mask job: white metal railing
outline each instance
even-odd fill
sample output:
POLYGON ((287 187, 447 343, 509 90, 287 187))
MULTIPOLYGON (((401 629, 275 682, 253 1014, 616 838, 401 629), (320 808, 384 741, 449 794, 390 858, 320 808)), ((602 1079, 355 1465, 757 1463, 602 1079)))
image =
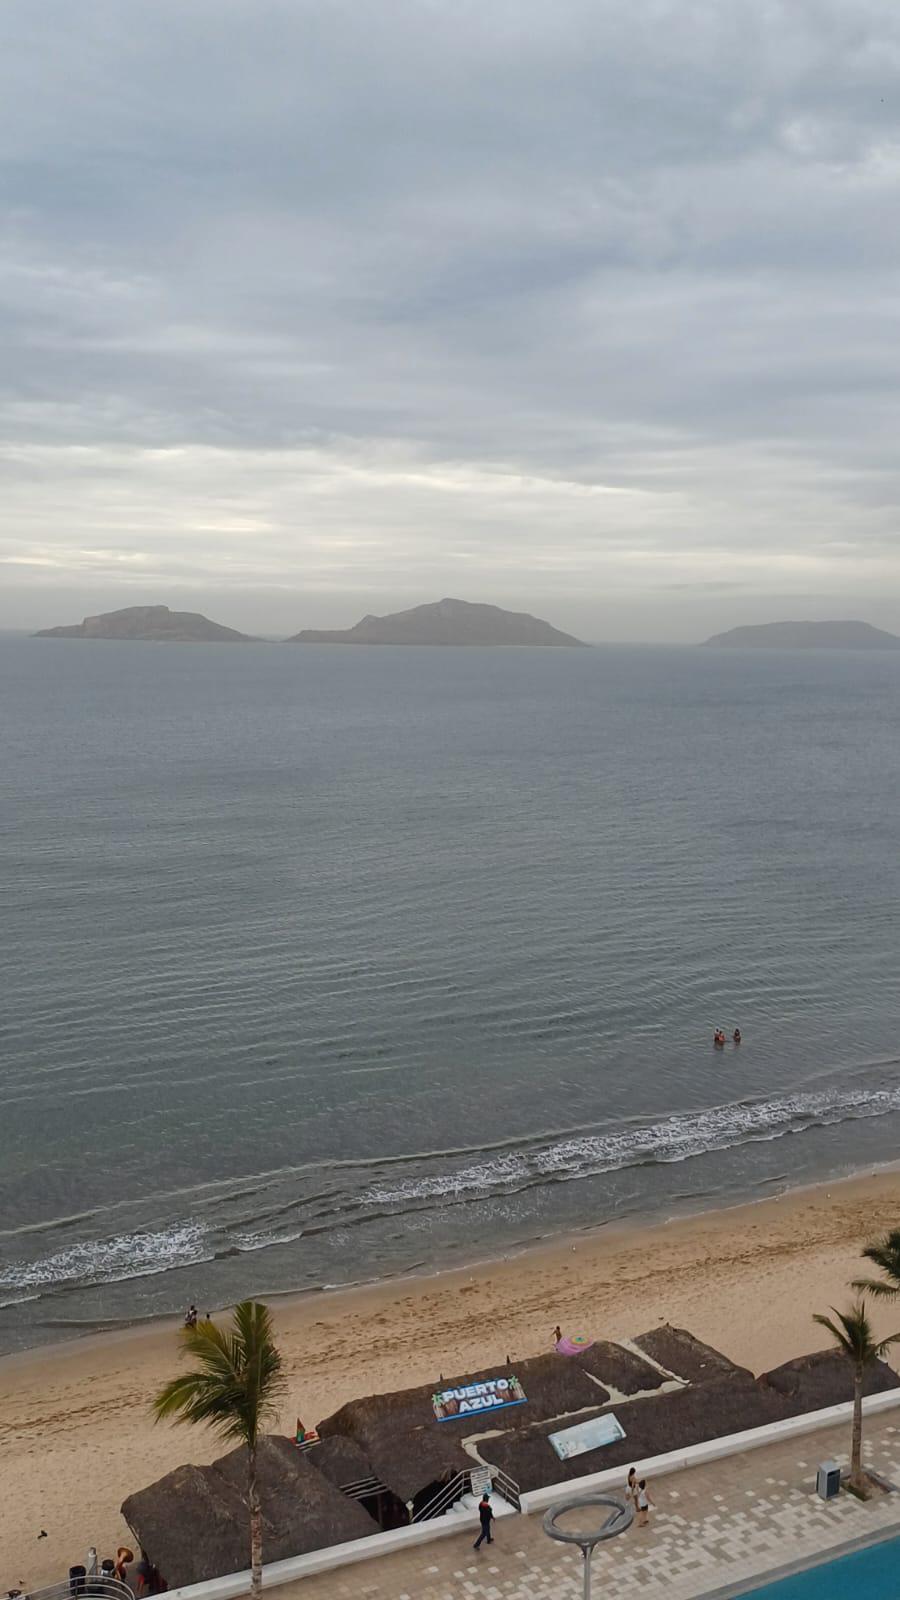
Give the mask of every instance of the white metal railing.
POLYGON ((411 1518, 412 1524, 432 1519, 438 1516, 470 1489, 470 1479, 468 1470, 462 1470, 411 1518))
MULTIPOLYGON (((472 1473, 470 1469, 460 1471, 448 1484, 411 1518, 412 1524, 430 1520, 440 1515, 467 1492, 475 1492, 472 1487, 472 1473)), ((521 1511, 521 1500, 519 1486, 503 1471, 492 1468, 485 1468, 484 1472, 478 1474, 478 1481, 489 1474, 491 1485, 516 1512, 521 1511)))
MULTIPOLYGON (((25 1593, 20 1590, 21 1600, 87 1600, 90 1596, 100 1600, 134 1600, 133 1590, 125 1582, 112 1576, 99 1573, 91 1576, 74 1575, 48 1586, 25 1593)), ((17 1591, 9 1591, 10 1596, 17 1591)))
POLYGON ((498 1490, 504 1500, 513 1507, 516 1512, 521 1512, 521 1495, 519 1485, 502 1470, 491 1469, 492 1486, 498 1490))

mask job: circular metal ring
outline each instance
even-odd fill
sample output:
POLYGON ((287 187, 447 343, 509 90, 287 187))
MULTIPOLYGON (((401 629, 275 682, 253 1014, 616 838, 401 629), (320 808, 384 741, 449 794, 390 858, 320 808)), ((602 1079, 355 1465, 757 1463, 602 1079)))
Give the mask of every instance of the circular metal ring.
POLYGON ((631 1527, 634 1516, 633 1506, 613 1496, 598 1493, 579 1496, 557 1502, 548 1509, 543 1518, 543 1529, 548 1536, 557 1540, 578 1545, 586 1556, 597 1544, 614 1537, 631 1527), (607 1508, 610 1513, 595 1532, 570 1532, 557 1527, 557 1519, 564 1514, 584 1509, 588 1510, 597 1507, 607 1508))

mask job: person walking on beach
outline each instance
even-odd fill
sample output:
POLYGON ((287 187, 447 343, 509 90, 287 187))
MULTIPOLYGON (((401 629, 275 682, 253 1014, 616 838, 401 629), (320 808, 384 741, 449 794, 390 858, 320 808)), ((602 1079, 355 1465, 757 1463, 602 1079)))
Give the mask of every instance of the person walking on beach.
POLYGON ((490 1502, 490 1496, 485 1490, 478 1507, 480 1522, 480 1533, 473 1547, 477 1551, 480 1547, 484 1540, 489 1544, 493 1542, 491 1527, 494 1514, 490 1502))
POLYGON ((638 1486, 636 1500, 638 1526, 645 1527, 649 1524, 649 1509, 654 1503, 647 1488, 646 1479, 640 1479, 638 1486))
POLYGON ((554 1329, 553 1338, 554 1347, 558 1347, 562 1340, 562 1333, 561 1328, 558 1324, 554 1329))

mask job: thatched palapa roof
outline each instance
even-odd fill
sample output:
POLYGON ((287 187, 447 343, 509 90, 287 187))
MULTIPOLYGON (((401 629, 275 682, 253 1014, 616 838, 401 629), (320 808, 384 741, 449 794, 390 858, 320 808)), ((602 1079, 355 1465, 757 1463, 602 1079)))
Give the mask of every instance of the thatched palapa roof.
POLYGON ((313 1448, 312 1461, 317 1470, 330 1482, 341 1490, 377 1475, 367 1455, 353 1438, 339 1434, 323 1437, 313 1448))
POLYGON ((443 1378, 435 1384, 351 1401, 317 1425, 324 1445, 339 1436, 353 1441, 370 1464, 372 1473, 399 1498, 408 1502, 431 1484, 447 1480, 472 1466, 473 1458, 462 1449, 463 1438, 499 1429, 515 1433, 541 1419, 579 1416, 609 1400, 609 1391, 586 1372, 579 1361, 550 1354, 516 1363, 508 1369, 500 1365, 460 1377, 443 1378), (483 1382, 505 1374, 517 1376, 527 1397, 526 1403, 493 1413, 471 1414, 438 1422, 434 1414, 433 1396, 436 1391, 483 1382))
POLYGON ((709 1383, 615 1405, 596 1412, 598 1416, 613 1411, 625 1431, 624 1439, 561 1462, 548 1438, 557 1428, 547 1424, 484 1442, 480 1449, 485 1460, 509 1474, 524 1492, 620 1465, 626 1470, 630 1463, 784 1418, 789 1412, 788 1403, 772 1390, 765 1389, 752 1378, 725 1377, 709 1383))
POLYGON ((409 1502, 433 1484, 448 1482, 460 1472, 472 1467, 472 1459, 463 1450, 458 1433, 452 1432, 452 1424, 448 1427, 428 1427, 401 1433, 387 1431, 373 1438, 366 1448, 375 1476, 402 1501, 409 1502))
MULTIPOLYGON (((121 1511, 139 1546, 143 1548, 172 1588, 246 1568, 249 1558, 246 1504, 234 1490, 218 1481, 211 1469, 185 1464, 152 1485, 126 1498, 121 1511)), ((276 1532, 264 1517, 263 1538, 266 1549, 276 1532)))
POLYGON ((635 1394, 657 1389, 666 1381, 663 1374, 654 1366, 623 1346, 606 1341, 596 1341, 578 1357, 578 1364, 591 1376, 611 1388, 629 1396, 635 1394))
MULTIPOLYGON (((275 1561, 377 1532, 376 1522, 340 1489, 374 1479, 401 1501, 422 1504, 430 1490, 474 1465, 463 1444, 478 1437, 478 1454, 486 1464, 506 1472, 525 1492, 609 1468, 622 1468, 639 1461, 851 1399, 852 1377, 846 1359, 835 1349, 791 1361, 758 1378, 682 1329, 664 1325, 633 1341, 647 1359, 626 1348, 601 1340, 574 1358, 551 1354, 409 1389, 351 1401, 319 1424, 320 1443, 302 1451, 285 1438, 268 1437, 259 1444, 259 1476, 266 1560, 275 1561), (518 1378, 528 1400, 511 1408, 464 1413, 438 1422, 432 1404, 434 1392, 484 1382, 504 1375, 518 1378), (548 1435, 613 1411, 625 1431, 625 1438, 561 1462, 548 1435), (681 1388, 665 1387, 667 1373, 679 1379, 681 1388), (639 1397, 610 1402, 610 1392, 639 1397)), ((173 1588, 244 1569, 249 1565, 245 1451, 239 1448, 207 1467, 184 1466, 125 1501, 122 1511, 137 1540, 173 1588)), ((879 1362, 867 1374, 867 1394, 900 1387, 900 1376, 879 1362)))
MULTIPOLYGON (((761 1376, 759 1381, 791 1402, 795 1413, 818 1410, 853 1399, 853 1378, 850 1362, 836 1349, 830 1349, 793 1360, 761 1376)), ((886 1363, 878 1361, 866 1371, 863 1391, 864 1395, 880 1393, 900 1387, 900 1378, 886 1363)))
MULTIPOLYGON (((173 1588, 246 1569, 250 1561, 246 1487, 246 1450, 241 1446, 209 1467, 183 1466, 123 1502, 122 1512, 137 1541, 173 1588)), ((263 1541, 267 1561, 275 1561, 376 1533, 377 1525, 359 1505, 343 1496, 316 1468, 311 1458, 316 1451, 300 1452, 289 1439, 268 1436, 259 1441, 258 1475, 263 1516, 263 1541)))
MULTIPOLYGON (((501 1411, 498 1426, 513 1428, 541 1418, 566 1414, 602 1403, 610 1397, 586 1371, 580 1359, 564 1358, 550 1353, 506 1366, 499 1363, 471 1374, 441 1378, 434 1383, 351 1401, 317 1425, 322 1438, 339 1432, 355 1439, 368 1451, 370 1443, 386 1431, 397 1434, 425 1426, 437 1427, 444 1433, 466 1429, 466 1417, 438 1423, 433 1413, 432 1396, 439 1390, 463 1387, 505 1375, 516 1375, 527 1397, 526 1404, 501 1411)), ((469 1417, 475 1432, 485 1418, 469 1417)))
POLYGON ((732 1376, 753 1377, 749 1369, 737 1365, 719 1352, 697 1339, 686 1330, 667 1324, 637 1337, 633 1342, 656 1362, 676 1377, 691 1383, 703 1383, 718 1377, 732 1376))

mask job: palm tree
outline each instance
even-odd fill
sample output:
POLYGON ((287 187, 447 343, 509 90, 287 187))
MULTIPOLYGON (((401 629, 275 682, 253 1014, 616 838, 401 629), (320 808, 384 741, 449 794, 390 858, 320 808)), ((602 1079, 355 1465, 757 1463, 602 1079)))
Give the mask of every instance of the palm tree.
POLYGON ((247 1446, 247 1501, 249 1513, 251 1565, 251 1594, 259 1596, 262 1586, 262 1519, 257 1483, 257 1447, 262 1424, 277 1415, 274 1402, 283 1388, 282 1359, 275 1345, 270 1314, 264 1305, 248 1300, 236 1305, 230 1324, 221 1328, 208 1320, 182 1330, 180 1337, 184 1353, 194 1361, 195 1368, 171 1380, 157 1394, 152 1404, 158 1420, 166 1418, 189 1423, 208 1423, 224 1438, 247 1446))
POLYGON ((836 1320, 820 1314, 814 1314, 814 1321, 827 1329, 842 1352, 852 1364, 854 1385, 851 1455, 850 1486, 858 1491, 864 1488, 864 1477, 861 1458, 862 1446, 862 1407, 863 1387, 867 1369, 886 1354, 888 1347, 900 1337, 897 1333, 879 1342, 874 1339, 864 1301, 861 1297, 843 1313, 832 1308, 836 1320))
POLYGON ((885 1276, 881 1279, 863 1279, 854 1281, 853 1286, 857 1290, 870 1293, 878 1298, 894 1298, 900 1296, 900 1228, 893 1230, 880 1240, 864 1248, 862 1255, 874 1263, 885 1276))

